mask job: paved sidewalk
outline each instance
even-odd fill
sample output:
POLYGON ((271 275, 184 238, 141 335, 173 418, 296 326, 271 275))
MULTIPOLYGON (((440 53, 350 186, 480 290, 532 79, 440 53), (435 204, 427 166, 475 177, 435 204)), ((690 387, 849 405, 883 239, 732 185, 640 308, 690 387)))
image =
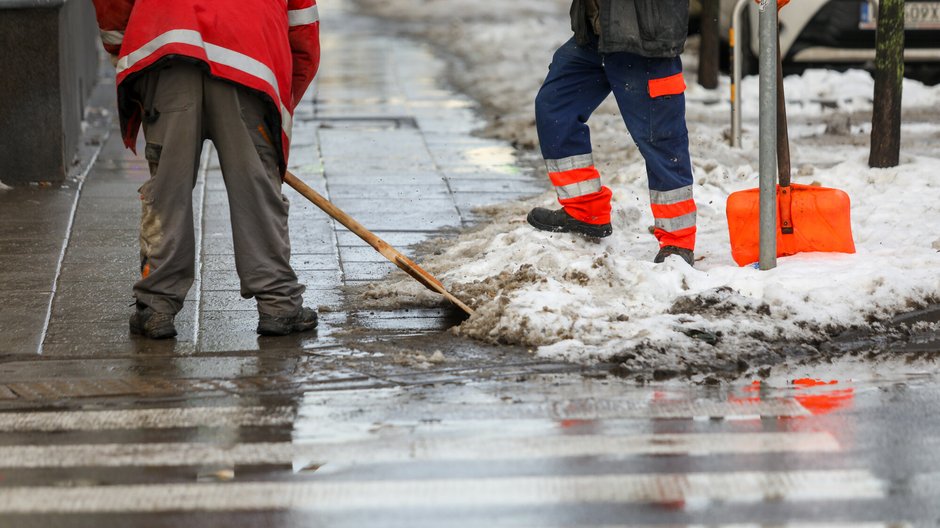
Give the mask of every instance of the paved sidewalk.
MULTIPOLYGON (((145 161, 122 147, 115 119, 100 118, 83 155, 88 160, 100 149, 92 166, 64 189, 34 188, 0 192, 0 291, 7 301, 0 308, 0 355, 41 353, 44 357, 116 355, 145 352, 184 354, 299 347, 307 349, 336 346, 336 330, 358 325, 398 335, 440 331, 454 323, 447 308, 360 315, 342 288, 382 279, 394 267, 359 239, 285 185, 292 206, 290 223, 294 266, 307 289, 306 303, 324 307, 318 335, 299 338, 259 340, 254 332, 257 316, 253 300, 240 299, 234 264, 227 200, 214 149, 207 143, 193 196, 199 252, 196 282, 176 323, 180 334, 174 342, 153 342, 127 335, 127 318, 131 310, 131 286, 138 276, 137 229, 139 218, 138 188, 150 176, 145 161)), ((470 101, 441 87, 445 65, 422 46, 375 33, 375 22, 345 16, 342 1, 324 10, 323 62, 316 86, 296 111, 290 169, 385 240, 410 255, 412 245, 474 223, 473 207, 505 201, 543 191, 543 182, 519 171, 510 146, 471 135, 481 125, 470 101)), ((113 117, 113 81, 105 81, 92 103, 113 117)))

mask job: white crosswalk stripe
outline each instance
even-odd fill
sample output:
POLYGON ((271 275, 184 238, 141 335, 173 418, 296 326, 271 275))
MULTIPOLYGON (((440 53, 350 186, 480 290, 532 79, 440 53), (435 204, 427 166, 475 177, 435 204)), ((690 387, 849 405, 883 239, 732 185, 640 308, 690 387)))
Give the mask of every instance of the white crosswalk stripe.
POLYGON ((113 430, 118 429, 157 429, 199 427, 266 427, 291 424, 294 419, 293 409, 282 407, 268 408, 255 406, 251 407, 198 407, 87 411, 7 412, 0 413, 0 432, 39 431, 113 430))
POLYGON ((247 443, 223 446, 200 443, 165 443, 20 446, 0 446, 0 468, 88 467, 283 464, 305 467, 313 463, 348 464, 367 464, 408 461, 451 460, 471 461, 516 460, 559 457, 598 456, 616 457, 643 455, 659 456, 670 455, 700 456, 718 454, 835 452, 840 446, 829 433, 672 434, 617 436, 578 435, 495 439, 445 439, 425 438, 411 442, 388 445, 385 441, 343 443, 339 444, 274 442, 247 443))
POLYGON ((521 506, 567 503, 671 503, 681 501, 717 501, 735 503, 752 503, 767 500, 810 500, 875 499, 885 496, 885 485, 866 470, 696 473, 681 475, 630 474, 622 475, 406 480, 298 482, 260 482, 213 484, 171 484, 62 488, 50 487, 0 488, 0 513, 40 513, 207 511, 278 510, 284 509, 326 511, 333 510, 521 506))

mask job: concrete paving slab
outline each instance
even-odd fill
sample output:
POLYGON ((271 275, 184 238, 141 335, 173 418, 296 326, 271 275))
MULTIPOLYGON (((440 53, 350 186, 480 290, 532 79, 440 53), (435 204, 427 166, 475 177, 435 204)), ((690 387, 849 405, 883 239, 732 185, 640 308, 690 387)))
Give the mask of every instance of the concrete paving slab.
MULTIPOLYGON (((335 270, 302 270, 296 271, 300 283, 316 289, 338 288, 342 283, 342 273, 337 269, 335 270)), ((237 274, 234 270, 224 270, 222 271, 204 271, 202 275, 203 279, 202 286, 203 291, 240 290, 240 281, 237 274)))
MULTIPOLYGON (((409 254, 407 250, 409 247, 420 243, 435 236, 439 236, 439 232, 430 230, 426 231, 396 231, 374 230, 373 232, 382 239, 404 253, 409 254)), ((353 247, 366 246, 366 243, 356 235, 348 231, 337 231, 336 235, 340 247, 348 246, 353 247)))
POLYGON ((0 291, 0 297, 3 301, 0 305, 0 347, 0 354, 35 354, 38 350, 42 329, 46 319, 46 312, 52 293, 39 291, 0 291))
POLYGON ((295 222, 289 226, 292 248, 309 253, 330 253, 335 243, 333 226, 325 221, 319 220, 315 223, 305 223, 295 222))
POLYGON ((135 255, 128 255, 123 258, 115 258, 111 252, 106 259, 96 262, 90 259, 83 262, 76 262, 67 258, 62 264, 60 282, 91 282, 126 281, 129 285, 140 278, 139 265, 139 258, 135 255))
POLYGON ((394 214, 378 212, 358 213, 355 219, 372 231, 435 231, 460 226, 461 218, 452 200, 447 209, 438 209, 431 207, 424 207, 423 203, 404 207, 394 214))
POLYGON ((101 229, 85 229, 73 231, 69 240, 67 255, 86 248, 105 247, 112 248, 117 247, 138 249, 139 239, 139 218, 131 223, 117 223, 101 229))
POLYGON ((343 261, 343 273, 345 281, 377 281, 383 279, 389 273, 398 269, 398 267, 383 257, 383 261, 367 262, 361 262, 343 261))
MULTIPOLYGON (((224 311, 247 311, 256 310, 256 301, 252 299, 242 299, 239 290, 204 290, 201 294, 201 310, 224 311)), ((316 288, 314 284, 304 284, 308 287, 304 294, 305 304, 312 307, 329 307, 338 308, 342 306, 345 300, 340 287, 328 288, 316 288)))
MULTIPOLYGON (((383 213, 398 213, 411 208, 410 204, 404 204, 398 200, 391 200, 383 198, 370 198, 368 192, 364 192, 362 197, 357 198, 349 195, 341 195, 331 201, 352 216, 357 217, 363 213, 370 213, 374 214, 383 213)), ((422 210, 431 211, 451 211, 455 209, 454 199, 449 196, 445 197, 426 198, 421 199, 420 203, 422 210)))
POLYGON ((299 351, 329 342, 336 343, 330 339, 331 331, 324 322, 321 327, 313 331, 281 337, 272 337, 258 336, 255 332, 258 320, 258 314, 256 310, 242 312, 222 311, 217 312, 203 311, 201 315, 201 330, 198 344, 199 350, 206 353, 230 351, 262 351, 266 349, 291 349, 299 351))
MULTIPOLYGON (((93 183, 89 183, 87 189, 83 189, 83 196, 80 203, 81 209, 76 215, 76 221, 82 220, 85 217, 96 217, 115 214, 139 216, 141 210, 141 206, 139 200, 128 200, 126 196, 119 195, 95 196, 84 195, 84 191, 92 188, 96 186, 97 182, 93 183)), ((112 228, 115 226, 110 226, 107 228, 112 228)))
POLYGON ((15 283, 15 280, 7 280, 7 274, 14 270, 34 271, 33 272, 44 276, 51 276, 56 272, 58 254, 36 255, 20 253, 10 254, 0 254, 0 270, 4 270, 3 276, 0 279, 0 289, 4 289, 3 283, 15 283))
POLYGON ((414 202, 428 198, 434 200, 450 197, 451 191, 445 180, 441 180, 431 182, 424 182, 418 187, 373 183, 366 186, 360 184, 338 183, 329 185, 329 197, 338 197, 342 196, 365 197, 371 199, 385 199, 391 202, 397 202, 410 206, 414 202))
MULTIPOLYGON (((98 345, 99 350, 108 350, 111 343, 124 343, 131 339, 145 339, 138 336, 132 336, 129 332, 127 321, 121 321, 107 322, 95 324, 84 322, 55 321, 51 323, 45 337, 44 343, 50 344, 57 343, 67 343, 74 342, 79 340, 86 345, 98 345)), ((182 320, 176 320, 175 325, 179 335, 174 339, 179 342, 190 342, 194 340, 194 334, 192 324, 182 320)))
POLYGON ((10 232, 0 235, 0 243, 3 255, 24 255, 35 256, 41 258, 55 258, 61 251, 61 241, 57 240, 43 239, 38 239, 25 231, 17 234, 10 232))
POLYGON ((101 151, 103 155, 101 160, 96 162, 96 170, 111 171, 110 176, 106 173, 102 175, 101 181, 116 180, 127 180, 131 175, 140 177, 140 173, 148 173, 149 178, 149 164, 145 159, 136 157, 128 158, 120 158, 121 154, 116 154, 110 151, 106 148, 101 151))
MULTIPOLYGON (((53 285, 54 269, 46 276, 39 275, 37 272, 27 268, 10 271, 5 271, 0 282, 0 291, 20 291, 24 292, 37 291, 51 291, 53 285)), ((37 266, 38 269, 42 269, 42 266, 37 266)))
POLYGON ((342 184, 359 186, 367 195, 372 185, 390 185, 404 187, 427 183, 433 185, 447 181, 436 168, 429 165, 420 166, 405 162, 402 167, 396 166, 385 166, 367 167, 356 165, 345 165, 327 168, 328 178, 332 185, 342 184))
POLYGON ((389 262, 386 258, 370 246, 362 245, 364 246, 339 246, 339 254, 343 262, 357 262, 380 263, 389 262))
POLYGON ((190 341, 138 339, 129 337, 122 342, 102 343, 87 343, 80 341, 73 341, 61 343, 44 343, 42 347, 42 357, 57 358, 97 358, 106 355, 110 357, 155 355, 160 356, 179 356, 197 354, 196 344, 190 341))
MULTIPOLYGON (((327 253, 302 253, 292 252, 291 258, 290 262, 295 271, 318 270, 331 270, 337 268, 338 258, 335 248, 330 248, 331 251, 327 253)), ((235 262, 234 255, 207 255, 202 260, 203 271, 220 271, 233 270, 235 267, 235 262)))
POLYGON ((527 179, 482 179, 478 180, 462 179, 455 179, 450 181, 450 185, 454 192, 496 193, 519 194, 535 195, 545 191, 544 185, 527 179))
POLYGON ((63 295, 88 298, 89 300, 120 299, 126 298, 130 300, 131 289, 132 285, 122 281, 98 281, 94 282, 82 281, 64 281, 58 285, 56 296, 63 295))
POLYGON ((89 184, 87 189, 83 189, 82 193, 84 197, 96 198, 126 197, 130 202, 139 199, 139 188, 150 178, 149 169, 144 169, 140 170, 129 170, 125 172, 121 172, 116 170, 104 172, 110 176, 110 181, 97 182, 93 185, 89 184))

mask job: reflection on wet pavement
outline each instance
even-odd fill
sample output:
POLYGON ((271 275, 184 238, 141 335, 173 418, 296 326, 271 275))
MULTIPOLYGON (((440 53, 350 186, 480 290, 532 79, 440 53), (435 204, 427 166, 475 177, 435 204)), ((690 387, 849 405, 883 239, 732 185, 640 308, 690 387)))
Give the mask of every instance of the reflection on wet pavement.
POLYGON ((639 386, 617 379, 573 373, 532 375, 526 378, 466 379, 461 383, 336 390, 289 389, 273 397, 222 398, 208 394, 192 395, 177 403, 155 399, 143 407, 127 408, 127 398, 99 400, 101 409, 39 410, 0 415, 0 522, 53 521, 63 514, 76 526, 90 526, 104 519, 129 526, 160 526, 179 521, 179 512, 195 512, 210 522, 228 522, 230 511, 244 512, 234 526, 268 526, 270 512, 294 512, 274 520, 276 526, 535 526, 672 526, 701 525, 784 526, 918 526, 938 516, 940 423, 917 419, 930 413, 940 393, 934 380, 920 378, 886 384, 798 378, 782 384, 765 381, 720 388, 673 385, 639 386))
MULTIPOLYGON (((207 151, 195 193, 201 244, 199 281, 179 320, 180 339, 163 343, 127 337, 128 290, 136 264, 136 209, 125 204, 148 173, 144 164, 125 153, 113 132, 83 188, 61 269, 55 269, 61 240, 31 240, 0 229, 0 266, 32 267, 31 275, 3 275, 4 300, 20 310, 0 310, 7 338, 0 364, 0 526, 442 527, 786 526, 851 527, 935 526, 940 516, 940 420, 935 419, 940 393, 934 374, 849 380, 818 371, 718 386, 671 384, 640 385, 608 374, 610 365, 593 368, 547 362, 524 349, 473 344, 442 331, 456 320, 448 307, 376 311, 354 306, 342 288, 381 279, 392 268, 384 259, 296 195, 292 195, 293 263, 321 310, 321 326, 316 333, 278 338, 257 338, 253 304, 239 297, 224 195, 215 158, 207 151)), ((471 135, 477 124, 470 101, 439 86, 445 67, 425 46, 383 34, 374 22, 351 15, 340 0, 324 5, 324 63, 317 100, 306 99, 298 110, 291 169, 393 244, 405 249, 441 233, 474 223, 473 206, 514 199, 542 188, 516 168, 510 147, 471 135)), ((68 215, 55 214, 45 227, 64 229, 68 215)), ((64 190, 53 198, 65 208, 75 196, 64 190)))

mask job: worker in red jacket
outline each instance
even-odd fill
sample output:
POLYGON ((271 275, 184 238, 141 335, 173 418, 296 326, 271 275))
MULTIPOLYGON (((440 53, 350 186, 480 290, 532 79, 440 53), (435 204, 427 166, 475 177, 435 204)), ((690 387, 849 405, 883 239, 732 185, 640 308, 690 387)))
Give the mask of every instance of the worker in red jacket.
POLYGON ((192 210, 192 194, 204 139, 211 139, 218 153, 230 205, 236 267, 240 280, 242 297, 256 299, 259 315, 258 334, 280 335, 313 329, 317 323, 316 311, 303 306, 303 287, 289 263, 288 202, 281 192, 282 177, 287 165, 293 111, 317 73, 319 62, 319 18, 315 0, 94 0, 102 41, 117 69, 118 106, 124 145, 134 149, 139 128, 143 128, 151 177, 139 190, 143 208, 140 230, 141 279, 134 286, 136 309, 130 319, 130 332, 156 339, 176 336, 174 318, 194 281, 195 244, 192 210))

